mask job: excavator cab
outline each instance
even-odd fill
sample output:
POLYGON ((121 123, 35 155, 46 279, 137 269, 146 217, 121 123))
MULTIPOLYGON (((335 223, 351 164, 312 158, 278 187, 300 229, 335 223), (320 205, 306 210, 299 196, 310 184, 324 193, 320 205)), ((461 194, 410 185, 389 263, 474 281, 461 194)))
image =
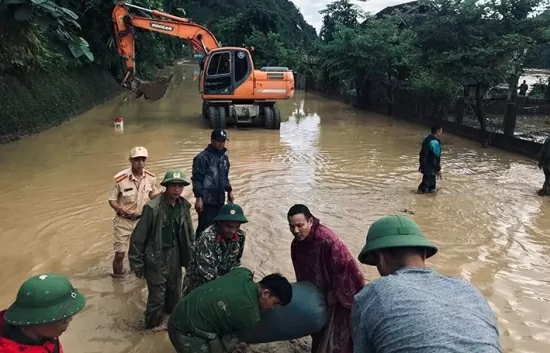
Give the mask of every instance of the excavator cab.
POLYGON ((203 71, 201 78, 201 93, 205 95, 234 95, 236 89, 244 83, 251 75, 253 68, 252 58, 249 51, 244 48, 219 48, 211 51, 201 64, 201 71, 203 71))

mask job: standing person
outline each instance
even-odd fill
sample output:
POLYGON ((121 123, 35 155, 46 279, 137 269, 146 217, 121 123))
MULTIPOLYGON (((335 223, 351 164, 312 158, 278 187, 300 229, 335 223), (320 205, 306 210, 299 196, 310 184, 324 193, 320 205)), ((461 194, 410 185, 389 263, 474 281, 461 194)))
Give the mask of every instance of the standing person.
POLYGON ((49 273, 34 276, 23 283, 18 292, 15 302, 6 310, 0 312, 0 353, 43 353, 47 352, 58 353, 63 353, 63 348, 58 338, 67 330, 74 315, 78 314, 86 304, 85 297, 75 289, 69 280, 61 275, 49 273))
POLYGON ((270 274, 257 283, 253 279, 253 273, 249 269, 241 267, 233 270, 223 276, 209 282, 187 295, 179 302, 169 320, 168 327, 169 338, 177 353, 220 353, 231 352, 240 343, 237 334, 260 323, 262 311, 270 310, 279 305, 287 305, 292 300, 292 287, 286 278, 279 274, 270 274))
POLYGON ((366 243, 359 255, 359 261, 364 264, 377 267, 379 273, 382 277, 372 282, 356 295, 351 317, 353 341, 356 352, 380 353, 409 352, 435 353, 444 352, 468 352, 501 353, 496 317, 484 296, 469 282, 441 275, 434 270, 426 267, 425 260, 436 254, 439 249, 426 238, 417 224, 408 216, 387 216, 379 219, 370 226, 366 239, 366 243))
POLYGON ((296 204, 289 209, 287 216, 290 230, 294 237, 291 246, 291 256, 297 281, 311 281, 319 288, 327 300, 331 319, 324 330, 312 335, 312 353, 353 353, 353 346, 350 331, 350 323, 349 319, 354 296, 365 286, 365 279, 349 249, 333 231, 320 223, 319 219, 314 217, 306 205, 296 204))
POLYGON ((131 269, 138 278, 145 278, 148 289, 148 297, 145 315, 145 327, 149 330, 160 325, 163 318, 163 311, 169 315, 181 297, 182 275, 182 267, 187 267, 190 257, 195 238, 191 217, 191 204, 181 196, 183 189, 189 184, 180 168, 167 171, 161 184, 167 189, 157 198, 147 203, 143 209, 142 215, 130 238, 129 259, 131 269))
POLYGON ((130 150, 129 159, 131 167, 116 174, 109 193, 109 205, 114 209, 116 213, 113 219, 114 231, 114 250, 115 254, 112 265, 114 277, 119 277, 123 275, 123 262, 125 254, 128 250, 128 244, 130 236, 140 217, 144 205, 150 199, 154 199, 158 194, 155 175, 145 169, 146 162, 148 157, 148 152, 146 148, 137 146, 130 150))
POLYGON ((227 199, 231 204, 234 200, 233 191, 229 179, 230 164, 225 143, 228 139, 225 131, 221 129, 216 129, 212 131, 210 144, 193 159, 192 173, 193 193, 196 198, 195 209, 198 214, 198 225, 196 233, 198 239, 202 231, 214 223, 214 219, 217 215, 221 207, 225 204, 227 191, 227 199))
POLYGON ((431 134, 426 136, 423 140, 421 149, 419 155, 419 163, 420 165, 418 171, 423 174, 422 181, 418 187, 418 193, 430 193, 435 191, 436 187, 436 176, 442 178, 440 162, 441 156, 441 144, 439 139, 442 133, 442 126, 435 126, 431 128, 431 134))
POLYGON ((539 153, 539 158, 538 167, 544 171, 545 180, 541 190, 538 191, 539 196, 543 196, 550 195, 550 141, 550 137, 547 137, 539 153))
POLYGON ((518 89, 519 89, 519 96, 525 96, 528 90, 528 86, 529 87, 526 83, 526 81, 525 79, 521 85, 520 85, 518 89))
POLYGON ((229 272, 234 268, 240 266, 246 238, 246 233, 240 228, 242 224, 248 222, 241 207, 236 204, 227 204, 222 207, 214 220, 214 224, 205 229, 195 245, 190 263, 185 274, 183 295, 186 295, 193 290, 201 285, 229 272))

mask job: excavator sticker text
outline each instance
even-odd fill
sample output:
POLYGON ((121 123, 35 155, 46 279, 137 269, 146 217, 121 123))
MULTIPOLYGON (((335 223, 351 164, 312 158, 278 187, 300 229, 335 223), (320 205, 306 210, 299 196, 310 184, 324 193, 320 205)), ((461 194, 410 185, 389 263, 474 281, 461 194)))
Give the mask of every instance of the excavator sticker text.
POLYGON ((153 28, 168 31, 173 31, 174 27, 162 24, 155 23, 151 23, 150 26, 153 28))

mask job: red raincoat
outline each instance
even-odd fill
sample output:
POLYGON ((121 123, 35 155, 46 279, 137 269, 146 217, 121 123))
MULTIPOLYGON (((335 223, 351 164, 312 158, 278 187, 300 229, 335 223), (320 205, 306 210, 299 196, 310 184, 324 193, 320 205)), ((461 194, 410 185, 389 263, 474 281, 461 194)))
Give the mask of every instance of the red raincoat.
MULTIPOLYGON (((314 218, 314 222, 309 236, 303 241, 293 240, 291 244, 291 256, 295 271, 297 281, 310 281, 316 284, 326 298, 331 290, 335 301, 332 330, 332 353, 353 353, 353 347, 350 330, 350 321, 351 309, 355 294, 362 290, 366 283, 365 279, 358 265, 350 251, 338 236, 327 227, 321 224, 318 219, 314 218)), ((324 331, 312 335, 312 352, 317 352, 324 338, 324 331)))
MULTIPOLYGON (((42 345, 30 345, 20 344, 10 339, 8 339, 2 336, 4 329, 5 322, 4 319, 5 310, 0 312, 0 353, 51 353, 55 352, 56 346, 55 342, 50 341, 46 342, 42 345)), ((58 349, 59 347, 58 353, 63 353, 63 351, 60 341, 58 349)))

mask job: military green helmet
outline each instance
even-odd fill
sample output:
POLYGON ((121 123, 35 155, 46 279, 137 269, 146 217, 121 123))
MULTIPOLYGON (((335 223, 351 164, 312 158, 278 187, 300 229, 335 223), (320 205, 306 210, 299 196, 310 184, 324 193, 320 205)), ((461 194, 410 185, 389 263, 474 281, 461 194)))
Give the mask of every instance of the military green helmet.
POLYGON ((435 245, 425 238, 421 230, 414 220, 407 216, 402 216, 392 215, 383 217, 374 222, 370 227, 366 239, 366 243, 360 253, 358 258, 361 263, 369 265, 377 265, 372 251, 390 248, 407 247, 423 247, 427 249, 427 258, 436 254, 438 250, 435 245))
POLYGON ((182 184, 186 186, 191 184, 186 180, 186 177, 182 169, 171 169, 166 172, 164 178, 161 183, 162 187, 171 184, 182 184))
POLYGON ((56 322, 70 318, 82 310, 85 305, 86 301, 85 297, 76 289, 66 277, 58 274, 50 273, 33 276, 23 283, 17 294, 16 300, 7 310, 5 314, 5 321, 9 324, 17 326, 23 326, 47 324, 56 322))
POLYGON ((228 203, 221 207, 214 221, 218 222, 219 221, 234 222, 247 223, 248 221, 244 214, 243 210, 239 205, 232 203, 228 203))

